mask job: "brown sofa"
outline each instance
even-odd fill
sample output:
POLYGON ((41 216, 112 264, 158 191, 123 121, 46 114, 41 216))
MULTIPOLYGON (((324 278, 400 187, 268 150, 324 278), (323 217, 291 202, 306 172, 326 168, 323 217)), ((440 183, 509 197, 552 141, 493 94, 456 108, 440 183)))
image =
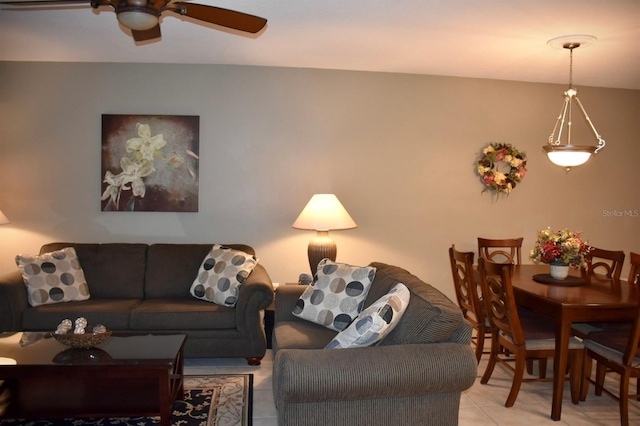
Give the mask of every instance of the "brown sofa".
MULTIPOLYGON (((213 244, 139 244, 121 243, 105 244, 51 243, 43 246, 39 253, 47 253, 67 247, 75 248, 89 288, 90 298, 84 301, 47 304, 33 307, 28 304, 26 287, 18 269, 0 277, 0 332, 54 330, 64 317, 74 319, 83 315, 92 326, 99 323, 114 331, 155 332, 180 332, 188 335, 185 347, 185 357, 246 357, 250 364, 259 364, 266 351, 266 338, 260 312, 273 301, 273 286, 267 271, 259 263, 240 288, 236 307, 230 308, 194 298, 189 291, 203 260, 213 244)), ((255 254, 253 247, 231 243, 228 247, 255 254)))
POLYGON ((472 327, 462 316, 460 309, 442 293, 401 268, 381 263, 371 263, 378 269, 365 303, 366 308, 400 281, 410 289, 410 302, 404 315, 394 330, 376 346, 360 348, 336 349, 324 349, 337 332, 292 315, 292 311, 305 286, 289 285, 277 287, 275 303, 275 324, 272 343, 275 354, 273 369, 273 390, 280 426, 400 425, 440 426, 457 425, 461 393, 475 382, 478 364, 470 346, 472 327))

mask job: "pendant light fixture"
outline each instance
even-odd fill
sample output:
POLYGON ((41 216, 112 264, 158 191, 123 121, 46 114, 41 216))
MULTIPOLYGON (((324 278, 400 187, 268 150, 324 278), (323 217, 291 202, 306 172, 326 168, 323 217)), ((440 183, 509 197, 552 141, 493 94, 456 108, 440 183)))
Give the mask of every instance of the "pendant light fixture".
POLYGON ((548 45, 568 49, 570 53, 569 87, 564 93, 565 99, 560 113, 557 118, 555 126, 549 138, 547 145, 543 147, 547 154, 550 161, 559 166, 565 168, 567 172, 573 167, 581 165, 588 161, 592 154, 598 153, 605 145, 605 140, 600 136, 579 99, 576 90, 573 86, 573 50, 581 46, 586 46, 595 42, 597 37, 587 35, 576 35, 559 37, 548 41, 548 45), (574 102, 582 114, 597 142, 597 146, 589 145, 573 145, 571 137, 572 117, 574 102), (562 137, 566 126, 566 143, 562 144, 562 137))

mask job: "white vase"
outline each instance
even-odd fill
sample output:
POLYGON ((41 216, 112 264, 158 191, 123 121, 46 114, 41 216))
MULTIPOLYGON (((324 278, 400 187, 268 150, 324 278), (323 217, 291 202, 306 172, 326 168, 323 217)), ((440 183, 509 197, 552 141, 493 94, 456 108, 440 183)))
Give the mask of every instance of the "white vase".
POLYGON ((569 267, 568 265, 558 265, 550 264, 550 274, 553 279, 559 280, 563 280, 568 277, 569 267))

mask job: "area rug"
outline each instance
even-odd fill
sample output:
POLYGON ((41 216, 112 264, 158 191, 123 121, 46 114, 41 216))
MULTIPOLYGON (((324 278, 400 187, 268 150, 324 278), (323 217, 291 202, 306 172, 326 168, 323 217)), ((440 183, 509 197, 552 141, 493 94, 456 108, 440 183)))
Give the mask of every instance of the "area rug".
MULTIPOLYGON (((184 382, 185 399, 174 403, 172 413, 172 426, 252 426, 253 374, 225 374, 223 375, 185 376, 184 382)), ((141 426, 156 425, 160 423, 160 417, 118 417, 120 418, 35 420, 10 419, 0 420, 0 425, 5 426, 141 426)))

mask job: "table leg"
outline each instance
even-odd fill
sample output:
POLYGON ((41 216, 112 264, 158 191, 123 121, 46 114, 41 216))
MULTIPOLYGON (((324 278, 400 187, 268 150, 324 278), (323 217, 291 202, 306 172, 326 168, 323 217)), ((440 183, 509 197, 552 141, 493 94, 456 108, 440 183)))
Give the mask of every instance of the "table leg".
POLYGON ((171 410, 172 412, 171 383, 170 374, 166 374, 163 378, 162 375, 159 379, 159 406, 160 422, 161 426, 171 426, 171 410))
POLYGON ((556 323, 556 341, 554 363, 554 373, 553 388, 552 409, 551 418, 556 421, 560 420, 561 416, 564 382, 565 374, 568 361, 569 347, 569 343, 571 328, 571 322, 563 312, 561 316, 560 321, 556 323))

